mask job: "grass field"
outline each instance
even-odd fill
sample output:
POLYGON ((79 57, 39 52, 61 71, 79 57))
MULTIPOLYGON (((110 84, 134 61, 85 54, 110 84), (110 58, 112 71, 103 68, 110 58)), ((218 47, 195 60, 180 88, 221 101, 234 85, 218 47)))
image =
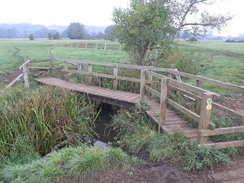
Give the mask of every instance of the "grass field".
MULTIPOLYGON (((124 56, 125 63, 130 63, 130 57, 126 52, 117 50, 110 50, 86 48, 71 47, 67 47, 67 45, 72 45, 86 43, 95 45, 97 43, 102 47, 106 42, 108 46, 119 46, 118 42, 90 40, 89 41, 83 40, 59 40, 55 41, 51 40, 36 40, 32 41, 26 40, 9 40, 5 41, 0 41, 0 77, 9 74, 14 73, 18 67, 22 64, 26 56, 29 56, 31 60, 46 59, 49 57, 50 48, 54 47, 54 53, 56 58, 71 59, 80 59, 96 61, 121 63, 124 56)), ((199 74, 214 79, 239 85, 244 85, 244 44, 240 43, 226 43, 223 41, 201 41, 194 43, 180 41, 181 46, 180 47, 181 51, 190 53, 197 61, 202 63, 207 66, 206 71, 199 74)))
POLYGON ((207 65, 207 70, 202 75, 210 78, 239 85, 244 85, 244 44, 240 43, 226 43, 223 41, 201 41, 194 43, 184 42, 180 42, 181 46, 180 46, 182 50, 192 53, 192 55, 196 54, 200 62, 207 65))
MULTIPOLYGON (((50 58, 49 57, 50 48, 53 47, 55 51, 55 58, 72 59, 80 59, 97 61, 106 62, 121 62, 123 57, 125 57, 125 59, 128 63, 128 56, 125 52, 117 50, 105 50, 99 49, 97 50, 88 48, 86 49, 84 48, 66 47, 63 45, 69 44, 86 42, 88 41, 84 41, 74 40, 76 41, 64 40, 53 41, 45 40, 37 40, 33 41, 0 41, 0 75, 10 74, 20 66, 24 62, 25 57, 29 56, 31 60, 37 60, 50 58)), ((116 42, 101 41, 99 44, 103 44, 107 42, 110 45, 119 44, 116 42)), ((87 42, 92 42, 91 40, 87 42)))

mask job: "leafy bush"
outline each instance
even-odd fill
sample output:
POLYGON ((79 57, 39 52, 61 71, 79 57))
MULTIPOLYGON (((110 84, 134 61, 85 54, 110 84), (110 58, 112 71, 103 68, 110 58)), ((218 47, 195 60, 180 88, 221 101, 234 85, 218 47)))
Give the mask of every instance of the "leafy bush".
MULTIPOLYGON (((205 73, 208 67, 207 63, 203 60, 206 59, 199 53, 191 51, 183 51, 179 48, 175 47, 177 48, 173 49, 171 53, 167 56, 166 60, 167 60, 165 64, 166 64, 167 67, 171 67, 171 64, 175 64, 177 69, 180 71, 193 74, 201 74, 205 73)), ((165 65, 164 66, 165 68, 165 65)))

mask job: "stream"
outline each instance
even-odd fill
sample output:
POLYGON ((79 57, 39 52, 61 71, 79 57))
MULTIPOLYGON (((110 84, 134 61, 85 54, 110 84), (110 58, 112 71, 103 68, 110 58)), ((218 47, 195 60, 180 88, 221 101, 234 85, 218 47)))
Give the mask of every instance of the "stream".
POLYGON ((112 147, 109 142, 113 142, 116 135, 112 130, 110 130, 109 126, 111 123, 113 117, 117 112, 118 108, 115 108, 114 106, 107 104, 102 104, 97 107, 101 108, 101 111, 97 118, 95 122, 95 126, 96 125, 94 130, 95 132, 98 136, 95 135, 95 139, 93 140, 93 144, 94 146, 98 146, 106 148, 112 147))

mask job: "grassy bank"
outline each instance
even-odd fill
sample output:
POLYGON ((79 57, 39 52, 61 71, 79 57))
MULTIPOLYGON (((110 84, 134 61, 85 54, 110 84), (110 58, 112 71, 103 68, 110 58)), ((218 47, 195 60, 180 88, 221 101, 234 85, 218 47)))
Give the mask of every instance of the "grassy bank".
POLYGON ((35 183, 52 182, 56 182, 63 179, 72 179, 70 180, 83 179, 88 178, 98 172, 120 169, 128 169, 133 166, 137 166, 142 164, 143 162, 135 158, 130 157, 120 149, 105 149, 97 147, 91 147, 83 145, 75 148, 65 148, 57 152, 53 152, 42 158, 28 163, 16 165, 5 165, 0 171, 0 181, 7 182, 35 183))
MULTIPOLYGON (((127 111, 121 111, 117 116, 114 116, 112 127, 117 133, 116 140, 119 146, 123 149, 130 154, 135 155, 148 154, 148 160, 155 162, 159 162, 166 159, 170 159, 181 164, 187 171, 196 169, 200 169, 204 167, 208 167, 212 166, 217 163, 230 163, 230 157, 237 153, 237 150, 232 148, 216 151, 212 151, 210 147, 200 146, 195 142, 191 141, 183 134, 183 132, 177 129, 171 134, 159 134, 155 132, 157 130, 152 125, 147 116, 141 113, 140 116, 134 114, 127 111)), ((239 153, 243 154, 242 149, 239 153)))

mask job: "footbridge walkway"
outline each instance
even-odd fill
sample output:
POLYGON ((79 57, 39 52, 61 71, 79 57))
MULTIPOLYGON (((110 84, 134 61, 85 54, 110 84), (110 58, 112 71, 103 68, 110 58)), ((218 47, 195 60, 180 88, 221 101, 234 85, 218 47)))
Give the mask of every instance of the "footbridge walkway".
POLYGON ((240 133, 244 133, 244 126, 232 125, 234 126, 223 128, 216 128, 215 124, 210 121, 220 111, 226 115, 234 117, 240 121, 244 122, 244 115, 215 102, 219 95, 215 93, 201 88, 204 82, 232 90, 239 93, 244 93, 244 87, 219 81, 196 75, 177 71, 175 68, 170 69, 147 66, 141 66, 125 64, 107 63, 79 60, 71 60, 54 58, 53 50, 51 50, 50 58, 45 60, 32 61, 28 59, 19 69, 23 72, 6 87, 9 88, 15 83, 23 77, 25 82, 25 86, 29 87, 29 81, 28 74, 33 70, 46 71, 53 75, 54 71, 54 61, 63 62, 64 68, 61 72, 78 77, 83 77, 83 83, 76 83, 60 79, 49 77, 34 79, 38 82, 47 85, 55 86, 74 91, 87 95, 93 100, 98 103, 106 103, 130 109, 135 109, 136 105, 144 105, 146 114, 159 126, 158 130, 167 133, 171 133, 177 128, 182 130, 190 139, 200 144, 208 146, 214 146, 215 149, 220 149, 232 147, 244 146, 244 140, 239 140, 224 142, 212 142, 209 137, 217 135, 222 135, 240 133), (121 82, 132 83, 139 88, 137 93, 119 90, 121 82), (101 79, 106 79, 110 81, 110 88, 98 86, 94 86, 99 77, 101 79), (124 68, 127 72, 140 73, 137 77, 129 77, 121 74, 124 68), (48 62, 49 67, 36 67, 30 65, 33 63, 38 63, 41 62, 48 62), (196 85, 186 83, 181 80, 182 77, 195 80, 196 85), (102 67, 107 69, 105 73, 95 72, 102 67))

